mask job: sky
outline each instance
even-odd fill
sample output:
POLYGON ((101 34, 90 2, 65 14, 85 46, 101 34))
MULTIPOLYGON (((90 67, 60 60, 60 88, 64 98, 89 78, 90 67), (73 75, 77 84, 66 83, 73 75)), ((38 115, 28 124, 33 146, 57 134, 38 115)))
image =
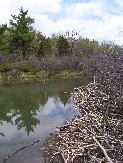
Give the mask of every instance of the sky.
POLYGON ((41 32, 47 36, 52 36, 50 35, 55 34, 59 33, 62 34, 68 31, 72 31, 73 30, 77 31, 78 35, 85 38, 94 39, 99 41, 100 42, 104 41, 111 42, 121 45, 123 45, 123 0, 0 0, 0 24, 7 23, 9 24, 9 19, 11 19, 11 15, 17 15, 19 12, 19 10, 22 6, 24 10, 28 10, 28 15, 35 19, 35 21, 34 28, 41 32))

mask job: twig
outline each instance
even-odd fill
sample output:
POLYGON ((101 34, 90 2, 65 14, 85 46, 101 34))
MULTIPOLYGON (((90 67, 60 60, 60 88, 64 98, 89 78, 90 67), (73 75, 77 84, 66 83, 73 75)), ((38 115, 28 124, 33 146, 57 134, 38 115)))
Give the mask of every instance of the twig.
POLYGON ((61 151, 61 155, 63 159, 64 163, 67 163, 66 159, 64 157, 63 153, 61 151))
POLYGON ((36 143, 40 142, 41 140, 42 139, 38 139, 38 140, 33 142, 33 143, 26 145, 20 148, 7 156, 3 161, 3 163, 5 163, 9 158, 10 157, 22 150, 26 148, 35 144, 36 143))
POLYGON ((109 163, 113 163, 110 158, 107 154, 107 153, 100 143, 99 143, 95 137, 93 135, 93 139, 98 145, 102 151, 109 163))

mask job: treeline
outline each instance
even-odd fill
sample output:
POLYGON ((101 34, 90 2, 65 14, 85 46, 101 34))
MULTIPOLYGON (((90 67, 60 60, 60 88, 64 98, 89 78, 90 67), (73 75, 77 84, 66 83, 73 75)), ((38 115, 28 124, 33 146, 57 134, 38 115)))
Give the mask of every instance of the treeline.
POLYGON ((62 70, 69 69, 80 70, 82 62, 84 62, 85 58, 89 58, 94 55, 106 55, 117 54, 122 53, 122 47, 111 43, 104 42, 100 43, 95 40, 90 40, 86 38, 81 37, 76 31, 69 31, 62 35, 60 34, 54 34, 50 37, 46 37, 43 33, 34 29, 33 25, 36 21, 28 15, 28 11, 29 10, 25 11, 21 8, 18 15, 11 15, 10 25, 4 24, 0 25, 0 72, 4 72, 13 70, 28 71, 38 71, 43 69, 52 73, 57 73, 62 70))

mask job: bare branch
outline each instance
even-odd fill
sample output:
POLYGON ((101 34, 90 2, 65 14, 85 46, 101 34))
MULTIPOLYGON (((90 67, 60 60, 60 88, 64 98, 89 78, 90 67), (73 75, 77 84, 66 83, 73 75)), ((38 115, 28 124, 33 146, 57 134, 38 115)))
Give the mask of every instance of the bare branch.
POLYGON ((93 138, 93 139, 98 145, 102 151, 109 163, 113 163, 110 158, 107 154, 106 150, 102 147, 102 146, 97 140, 94 135, 93 138))

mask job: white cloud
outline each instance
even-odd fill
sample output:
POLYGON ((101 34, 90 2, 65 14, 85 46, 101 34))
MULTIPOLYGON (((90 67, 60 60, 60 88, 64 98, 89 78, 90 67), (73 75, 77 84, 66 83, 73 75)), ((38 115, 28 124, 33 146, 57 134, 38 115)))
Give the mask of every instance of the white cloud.
POLYGON ((19 5, 20 7, 21 5, 25 7, 24 8, 28 9, 32 12, 36 14, 43 13, 48 13, 46 12, 51 13, 56 13, 60 12, 61 8, 61 4, 62 0, 51 0, 53 1, 49 0, 38 0, 32 1, 28 0, 24 1, 26 0, 18 0, 20 1, 15 0, 19 5))
POLYGON ((119 7, 119 8, 123 8, 123 1, 121 0, 116 0, 116 2, 119 7))
POLYGON ((4 23, 9 22, 7 21, 11 18, 11 14, 17 14, 18 12, 18 8, 19 10, 22 6, 24 9, 25 10, 29 10, 29 14, 33 15, 35 17, 40 14, 45 13, 43 14, 48 13, 52 14, 50 13, 56 14, 60 12, 62 8, 61 9, 61 4, 62 0, 52 0, 54 1, 48 0, 38 0, 32 1, 28 0, 24 1, 26 0, 0 0, 0 12, 1 18, 0 23, 4 23))
POLYGON ((35 23, 34 27, 42 32, 47 35, 49 35, 53 33, 57 33, 62 31, 65 32, 69 30, 74 30, 81 31, 81 32, 85 38, 86 37, 93 39, 93 38, 100 41, 106 40, 107 41, 113 41, 119 44, 123 44, 122 37, 123 36, 118 34, 122 30, 123 24, 123 15, 122 11, 123 7, 123 1, 121 0, 112 0, 112 3, 108 1, 104 0, 93 0, 89 2, 77 3, 77 0, 73 3, 67 2, 67 4, 65 4, 64 0, 37 0, 33 1, 27 0, 0 0, 0 14, 1 16, 0 23, 8 23, 10 18, 11 18, 11 14, 18 14, 18 9, 22 6, 25 10, 29 10, 29 15, 33 18, 35 18, 35 23))
POLYGON ((52 19, 50 19, 48 15, 42 14, 37 14, 39 15, 35 15, 35 24, 34 25, 36 29, 46 34, 46 35, 50 35, 52 32, 56 32, 54 31, 55 27, 55 24, 52 19))
POLYGON ((71 16, 76 18, 77 16, 77 18, 80 17, 92 16, 93 15, 97 16, 101 16, 103 12, 104 8, 103 4, 100 2, 98 2, 94 1, 96 2, 81 3, 74 3, 69 6, 68 5, 65 9, 65 13, 66 11, 67 16, 71 16))

